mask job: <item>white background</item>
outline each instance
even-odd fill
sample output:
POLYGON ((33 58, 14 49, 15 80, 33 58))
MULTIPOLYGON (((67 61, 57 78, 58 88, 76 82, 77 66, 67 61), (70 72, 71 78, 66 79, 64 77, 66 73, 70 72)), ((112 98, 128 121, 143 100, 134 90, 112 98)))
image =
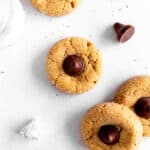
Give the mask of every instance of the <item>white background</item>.
MULTIPOLYGON (((56 18, 48 17, 41 14, 32 7, 30 0, 21 0, 21 1, 26 12, 26 22, 24 35, 21 36, 19 40, 14 43, 9 43, 9 46, 4 49, 0 50, 0 149, 3 150, 65 150, 85 150, 87 149, 82 140, 80 133, 80 122, 84 113, 93 105, 105 101, 112 100, 116 90, 122 82, 132 76, 139 74, 150 74, 150 2, 146 0, 82 0, 78 8, 72 13, 64 17, 56 18), (47 79, 45 71, 45 58, 49 48, 58 40, 68 36, 80 36, 91 40, 102 51, 104 67, 102 78, 97 86, 92 90, 84 94, 74 96, 63 94, 50 85, 47 79), (115 35, 112 29, 112 25, 116 20, 125 23, 129 23, 135 25, 136 29, 136 33, 130 41, 124 44, 119 44, 116 42, 115 35), (25 140, 16 133, 23 124, 31 118, 35 118, 39 120, 41 136, 40 140, 34 142, 25 140)), ((150 149, 150 139, 145 138, 142 142, 140 150, 146 150, 150 149)))

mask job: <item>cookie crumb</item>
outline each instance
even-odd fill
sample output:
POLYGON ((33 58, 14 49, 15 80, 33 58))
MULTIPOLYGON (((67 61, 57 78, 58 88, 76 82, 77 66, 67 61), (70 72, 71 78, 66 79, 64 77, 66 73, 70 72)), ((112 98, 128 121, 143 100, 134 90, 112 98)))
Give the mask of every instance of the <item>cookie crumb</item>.
POLYGON ((134 62, 137 62, 137 59, 133 59, 134 62))
POLYGON ((119 8, 118 11, 121 12, 122 10, 122 8, 119 8))
POLYGON ((4 71, 2 71, 1 70, 0 75, 4 74, 4 71))

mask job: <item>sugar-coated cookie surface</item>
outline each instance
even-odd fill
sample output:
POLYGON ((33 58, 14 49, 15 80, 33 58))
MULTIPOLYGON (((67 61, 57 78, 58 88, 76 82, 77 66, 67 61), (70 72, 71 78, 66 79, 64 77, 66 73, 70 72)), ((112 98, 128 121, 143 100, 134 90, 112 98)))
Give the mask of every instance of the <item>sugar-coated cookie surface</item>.
MULTIPOLYGON (((126 82, 122 84, 117 93, 115 97, 115 102, 119 103, 129 107, 130 108, 135 112, 135 104, 142 98, 143 99, 150 97, 150 76, 142 75, 144 76, 137 76, 130 79, 126 81, 126 82)), ((143 115, 142 117, 137 114, 138 117, 140 117, 140 119, 143 125, 144 131, 144 135, 146 136, 150 136, 150 120, 149 116, 145 117, 147 118, 143 117, 146 115, 143 111, 143 115)), ((147 115, 149 115, 150 115, 150 98, 147 102, 147 115)), ((140 112, 142 109, 141 107, 141 109, 140 112)))
POLYGON ((32 0, 32 4, 39 10, 43 13, 48 15, 51 16, 62 16, 67 14, 74 10, 77 6, 79 2, 79 0, 32 0))
MULTIPOLYGON (((85 92, 94 87, 98 81, 100 77, 102 70, 102 59, 101 59, 99 50, 90 42, 85 39, 76 37, 70 37, 72 38, 67 38, 57 42, 50 50, 48 53, 46 63, 46 68, 49 79, 54 86, 55 86, 62 91, 66 93, 73 94, 77 94, 85 92), (76 65, 75 63, 75 67, 77 67, 77 71, 80 69, 83 71, 79 73, 81 74, 76 74, 75 76, 67 74, 64 70, 64 69, 67 65, 63 68, 64 60, 69 57, 67 56, 73 56, 73 61, 69 61, 71 63, 75 60, 78 60, 76 65), (74 59, 74 56, 81 57, 82 61, 80 63, 79 60, 81 59, 76 58, 74 59), (83 66, 81 66, 83 60, 83 66), (79 68, 81 67, 85 67, 83 68, 79 68)), ((68 68, 69 72, 72 68, 68 68)))
POLYGON ((95 106, 89 109, 85 115, 82 122, 81 127, 82 136, 83 136, 85 142, 90 149, 91 150, 135 150, 138 148, 141 138, 142 138, 143 130, 141 123, 138 118, 131 110, 124 106, 116 103, 103 103, 95 106), (109 126, 112 128, 109 128, 110 132, 107 138, 106 134, 109 131, 105 131, 105 134, 99 132, 104 132, 104 127, 106 127, 109 126), (117 136, 117 141, 112 141, 116 138, 117 136), (115 135, 116 130, 119 132, 115 135), (105 143, 109 142, 109 144, 105 143))

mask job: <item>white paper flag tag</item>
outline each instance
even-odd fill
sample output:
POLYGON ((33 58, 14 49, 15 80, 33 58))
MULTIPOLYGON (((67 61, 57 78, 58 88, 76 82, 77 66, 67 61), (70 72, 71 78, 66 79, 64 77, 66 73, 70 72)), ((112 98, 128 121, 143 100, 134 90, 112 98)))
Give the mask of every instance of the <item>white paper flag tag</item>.
POLYGON ((39 131, 38 125, 36 120, 32 120, 30 121, 26 124, 25 125, 24 127, 19 130, 19 134, 24 137, 30 140, 38 140, 39 138, 39 134, 40 136, 39 131))

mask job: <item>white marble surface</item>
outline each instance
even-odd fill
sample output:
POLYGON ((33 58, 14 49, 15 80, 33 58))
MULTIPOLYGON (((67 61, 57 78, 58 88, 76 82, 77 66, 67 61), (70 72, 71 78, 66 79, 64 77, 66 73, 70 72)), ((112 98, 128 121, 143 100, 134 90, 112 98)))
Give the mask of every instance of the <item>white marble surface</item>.
POLYGON ((0 0, 0 33, 0 49, 4 48, 9 43, 15 40, 17 40, 18 36, 22 34, 24 30, 25 18, 25 13, 22 6, 20 2, 20 0, 14 0, 16 1, 8 0, 0 0))
MULTIPOLYGON (((29 0, 21 0, 26 12, 26 22, 24 35, 22 35, 18 41, 11 43, 4 49, 0 49, 0 150, 47 150, 51 149, 56 150, 85 150, 87 149, 82 140, 80 133, 80 122, 83 115, 88 108, 100 102, 110 100, 112 99, 117 88, 124 80, 134 75, 141 74, 150 74, 150 44, 149 40, 150 30, 150 23, 149 19, 150 9, 150 2, 146 0, 83 0, 77 10, 65 17, 57 18, 53 18, 42 15, 33 8, 29 0), (102 52, 103 56, 104 67, 102 79, 94 89, 87 93, 75 96, 67 95, 61 93, 49 84, 46 77, 44 65, 46 54, 49 48, 55 41, 67 36, 81 36, 93 41, 102 52), (130 41, 124 44, 119 44, 115 41, 115 37, 111 27, 115 21, 134 24, 136 28, 136 34, 130 41), (41 134, 39 141, 28 141, 16 134, 19 128, 27 121, 35 117, 40 123, 41 126, 40 130, 41 134)), ((146 138, 142 141, 140 150, 146 150, 150 149, 150 139, 146 138)))

